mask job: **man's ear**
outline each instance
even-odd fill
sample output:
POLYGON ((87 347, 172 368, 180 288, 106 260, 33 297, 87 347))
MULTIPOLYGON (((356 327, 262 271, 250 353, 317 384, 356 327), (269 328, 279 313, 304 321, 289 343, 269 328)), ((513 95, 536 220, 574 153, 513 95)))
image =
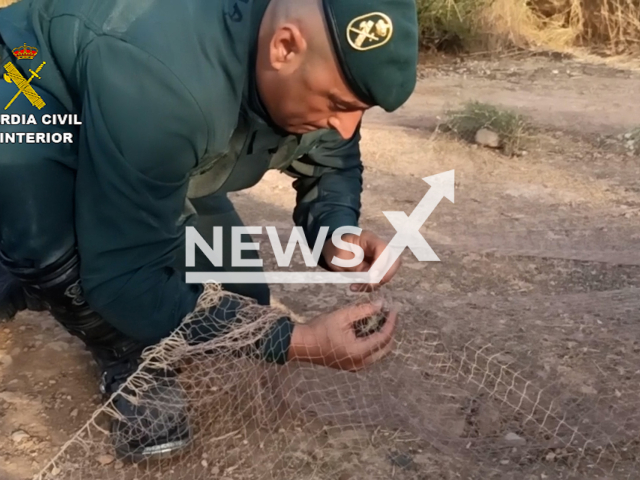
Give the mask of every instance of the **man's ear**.
POLYGON ((290 24, 284 24, 275 31, 270 44, 270 62, 273 69, 285 73, 295 70, 301 63, 308 49, 308 45, 300 30, 296 25, 290 24))

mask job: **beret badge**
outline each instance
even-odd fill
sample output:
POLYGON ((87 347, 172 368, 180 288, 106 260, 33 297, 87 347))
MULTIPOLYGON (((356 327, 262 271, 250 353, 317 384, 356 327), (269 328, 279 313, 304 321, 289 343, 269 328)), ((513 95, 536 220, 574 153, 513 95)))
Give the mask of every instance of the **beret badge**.
POLYGON ((356 50, 365 51, 377 48, 383 46, 392 38, 393 32, 393 24, 390 17, 383 13, 375 12, 369 14, 357 17, 350 22, 347 28, 347 39, 352 48, 356 50))

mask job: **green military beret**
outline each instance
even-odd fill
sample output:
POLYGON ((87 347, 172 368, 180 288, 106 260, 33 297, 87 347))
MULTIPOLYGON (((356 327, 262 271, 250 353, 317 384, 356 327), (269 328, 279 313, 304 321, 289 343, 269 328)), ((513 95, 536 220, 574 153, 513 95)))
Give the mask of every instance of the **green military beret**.
POLYGON ((333 46, 345 77, 352 91, 362 102, 375 106, 379 106, 389 112, 397 109, 407 100, 414 90, 416 84, 419 42, 416 0, 323 0, 325 16, 333 46))

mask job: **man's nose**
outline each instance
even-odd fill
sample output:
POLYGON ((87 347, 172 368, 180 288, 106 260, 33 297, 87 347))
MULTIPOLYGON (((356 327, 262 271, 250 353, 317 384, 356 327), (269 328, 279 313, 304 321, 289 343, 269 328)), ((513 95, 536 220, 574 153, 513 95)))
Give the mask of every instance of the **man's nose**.
POLYGON ((343 139, 347 140, 352 138, 363 116, 364 112, 358 111, 356 112, 346 112, 338 114, 330 120, 331 127, 337 131, 343 139))

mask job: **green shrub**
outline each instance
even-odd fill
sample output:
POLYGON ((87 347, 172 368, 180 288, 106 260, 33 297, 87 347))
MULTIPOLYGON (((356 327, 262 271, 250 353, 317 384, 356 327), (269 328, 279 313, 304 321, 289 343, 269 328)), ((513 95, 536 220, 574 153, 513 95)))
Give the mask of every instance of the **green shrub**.
POLYGON ((479 35, 477 19, 478 14, 487 0, 418 0, 418 15, 420 23, 421 40, 424 47, 448 51, 457 51, 468 50, 479 35))
POLYGON ((473 142, 476 134, 480 129, 487 129, 496 133, 500 139, 500 146, 506 155, 510 156, 521 151, 528 128, 527 122, 522 116, 508 110, 504 110, 492 105, 478 102, 469 102, 459 109, 447 112, 446 127, 464 140, 473 142))

